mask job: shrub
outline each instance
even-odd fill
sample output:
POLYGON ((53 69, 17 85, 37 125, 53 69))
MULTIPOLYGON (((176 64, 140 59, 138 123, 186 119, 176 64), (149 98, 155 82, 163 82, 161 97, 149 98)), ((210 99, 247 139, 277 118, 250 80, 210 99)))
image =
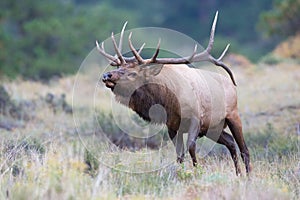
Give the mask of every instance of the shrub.
POLYGON ((270 160, 274 160, 283 158, 285 156, 296 154, 299 152, 299 142, 297 136, 289 135, 284 135, 278 132, 273 128, 272 124, 268 123, 264 129, 256 133, 246 133, 245 135, 245 139, 247 142, 249 148, 253 153, 254 157, 258 159, 262 159, 266 158, 270 160))
POLYGON ((279 64, 282 60, 282 59, 275 55, 276 54, 270 53, 268 54, 261 59, 261 62, 268 65, 275 65, 279 64))
POLYGON ((279 44, 275 49, 273 53, 283 58, 287 58, 296 59, 300 60, 300 34, 299 32, 296 36, 290 37, 285 41, 279 44))
MULTIPOLYGON (((159 132, 153 136, 147 138, 141 137, 142 138, 131 136, 130 133, 126 133, 122 130, 121 130, 116 122, 115 123, 114 117, 111 112, 109 112, 97 111, 97 122, 100 126, 102 130, 98 131, 103 131, 103 135, 104 133, 111 141, 113 143, 119 147, 124 149, 124 148, 132 150, 135 150, 147 147, 147 148, 156 149, 161 147, 162 144, 163 146, 168 139, 168 137, 167 130, 164 128, 159 132)), ((134 113, 133 112, 130 120, 134 120, 136 122, 140 122, 141 126, 149 124, 142 119, 136 114, 134 113)), ((139 130, 135 130, 132 127, 131 131, 133 132, 137 132, 139 130)), ((123 121, 125 122, 125 118, 123 121)), ((145 135, 140 135, 143 136, 145 135)))
POLYGON ((26 139, 16 140, 9 140, 5 141, 4 146, 2 150, 2 155, 1 155, 4 159, 5 160, 2 166, 1 172, 6 170, 8 168, 12 169, 11 170, 13 175, 16 176, 20 174, 23 170, 24 164, 23 165, 23 161, 26 157, 29 160, 37 158, 38 158, 41 162, 46 151, 46 147, 41 143, 41 141, 36 138, 24 138, 26 139))
POLYGON ((292 35, 300 31, 299 23, 300 17, 299 11, 300 7, 300 1, 298 0, 273 0, 273 6, 272 10, 263 13, 260 17, 260 22, 259 27, 264 30, 269 35, 288 35, 286 36, 292 35))
POLYGON ((99 162, 95 156, 96 155, 92 153, 91 150, 89 150, 85 149, 84 154, 84 161, 86 164, 87 165, 86 172, 92 176, 95 176, 97 173, 99 166, 99 162))

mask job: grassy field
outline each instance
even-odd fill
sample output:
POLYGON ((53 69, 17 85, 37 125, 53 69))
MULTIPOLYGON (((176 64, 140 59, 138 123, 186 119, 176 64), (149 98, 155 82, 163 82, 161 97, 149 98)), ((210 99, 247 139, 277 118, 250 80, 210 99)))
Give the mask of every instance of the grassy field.
MULTIPOLYGON (((245 137, 251 153, 253 172, 249 179, 243 174, 240 178, 235 175, 233 163, 226 149, 216 144, 214 150, 208 156, 201 158, 199 167, 193 168, 188 155, 182 165, 175 163, 174 149, 167 147, 172 143, 167 140, 165 159, 172 159, 170 163, 164 168, 154 171, 148 170, 144 160, 149 160, 149 154, 154 155, 158 150, 140 148, 132 152, 125 150, 119 150, 111 157, 109 166, 94 157, 92 153, 98 149, 87 150, 78 136, 85 134, 87 138, 94 133, 94 109, 104 109, 108 106, 103 99, 109 99, 109 93, 97 93, 98 102, 88 99, 88 94, 95 93, 95 83, 91 83, 90 75, 79 75, 85 89, 78 91, 78 97, 75 102, 71 95, 76 76, 53 80, 48 84, 19 80, 12 82, 4 80, 3 84, 16 104, 34 102, 33 109, 25 110, 27 118, 20 117, 16 120, 8 116, 0 115, 0 121, 14 124, 11 130, 0 129, 1 144, 0 148, 0 199, 299 199, 300 195, 299 129, 300 117, 300 65, 293 61, 286 61, 272 66, 261 64, 244 67, 233 66, 238 85, 239 107, 242 118, 245 137), (47 92, 58 96, 66 94, 66 102, 70 104, 74 101, 73 114, 67 112, 59 106, 55 108, 44 101, 47 92), (138 169, 150 172, 140 173, 128 173, 123 171, 126 164, 127 170, 134 172, 138 169), (141 160, 135 160, 136 155, 141 156, 141 160)), ((107 160, 112 155, 106 154, 107 160)))

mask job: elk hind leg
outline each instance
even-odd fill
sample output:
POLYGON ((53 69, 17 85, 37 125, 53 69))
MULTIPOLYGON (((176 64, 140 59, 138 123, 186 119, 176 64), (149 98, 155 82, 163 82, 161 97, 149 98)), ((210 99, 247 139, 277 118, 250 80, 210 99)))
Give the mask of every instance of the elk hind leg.
POLYGON ((251 171, 250 158, 249 151, 247 147, 243 136, 241 120, 236 110, 232 114, 226 118, 226 122, 241 152, 241 156, 245 165, 247 176, 251 171))
POLYGON ((230 153, 235 166, 236 171, 236 175, 238 175, 238 177, 241 173, 241 170, 239 165, 238 162, 238 156, 235 144, 234 138, 229 134, 223 130, 219 138, 218 139, 217 143, 221 144, 226 146, 230 153))

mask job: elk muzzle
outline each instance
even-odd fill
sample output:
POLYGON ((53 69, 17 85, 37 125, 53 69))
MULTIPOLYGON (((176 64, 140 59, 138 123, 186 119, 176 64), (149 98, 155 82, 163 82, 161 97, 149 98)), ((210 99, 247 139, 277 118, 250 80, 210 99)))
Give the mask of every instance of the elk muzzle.
POLYGON ((102 77, 102 81, 105 83, 106 87, 113 89, 116 83, 112 80, 112 74, 111 72, 107 72, 105 73, 104 73, 102 77))

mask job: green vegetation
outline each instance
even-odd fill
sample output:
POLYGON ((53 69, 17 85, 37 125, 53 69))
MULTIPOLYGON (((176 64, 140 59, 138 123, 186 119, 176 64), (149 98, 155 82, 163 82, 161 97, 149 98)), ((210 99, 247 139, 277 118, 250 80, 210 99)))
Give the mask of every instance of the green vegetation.
POLYGON ((84 58, 94 46, 95 40, 103 40, 109 35, 109 31, 114 30, 117 23, 120 27, 124 21, 128 20, 134 25, 134 15, 128 16, 128 12, 111 7, 109 4, 103 3, 95 5, 77 6, 70 1, 55 0, 50 2, 46 0, 38 1, 33 0, 21 2, 17 1, 3 0, 0 5, 2 11, 0 17, 0 75, 13 76, 19 75, 37 80, 41 79, 46 80, 54 76, 61 76, 62 74, 75 73, 84 58))
POLYGON ((245 135, 247 140, 249 144, 249 148, 252 149, 252 154, 256 159, 260 160, 267 159, 271 162, 277 161, 283 159, 292 155, 296 155, 300 150, 299 142, 296 135, 292 135, 288 137, 277 132, 269 122, 263 130, 256 133, 246 133, 245 135))
POLYGON ((87 166, 86 168, 86 172, 90 174, 91 176, 95 176, 97 173, 97 171, 99 167, 99 160, 95 157, 95 153, 91 152, 91 150, 89 150, 85 149, 84 154, 84 162, 87 166))
POLYGON ((263 57, 262 58, 260 61, 260 62, 270 65, 275 65, 281 62, 282 59, 272 53, 269 53, 263 57))
POLYGON ((278 38, 263 38, 260 30, 264 30, 270 35, 290 35, 299 31, 299 0, 286 0, 280 1, 274 0, 238 1, 229 0, 223 1, 200 1, 194 0, 186 2, 179 0, 158 1, 160 0, 145 1, 123 0, 125 1, 109 0, 98 1, 92 0, 84 1, 80 0, 68 1, 59 0, 49 1, 45 0, 37 1, 31 0, 19 2, 20 1, 3 0, 0 4, 1 13, 0 18, 0 76, 16 77, 20 75, 26 78, 38 80, 47 80, 54 76, 59 76, 76 72, 82 61, 94 46, 94 40, 103 40, 109 37, 111 31, 118 33, 124 21, 129 21, 129 27, 154 26, 169 28, 182 32, 190 36, 205 46, 208 39, 209 31, 214 13, 219 9, 220 15, 214 51, 217 55, 224 48, 224 44, 231 43, 231 51, 242 54, 256 62, 278 43, 278 38), (274 2, 272 10, 268 11, 274 2), (259 22, 259 32, 256 27, 259 22))
POLYGON ((260 26, 269 36, 285 36, 296 35, 300 30, 300 16, 299 12, 300 8, 300 1, 298 0, 275 0, 274 3, 272 10, 264 13, 261 15, 260 26))

